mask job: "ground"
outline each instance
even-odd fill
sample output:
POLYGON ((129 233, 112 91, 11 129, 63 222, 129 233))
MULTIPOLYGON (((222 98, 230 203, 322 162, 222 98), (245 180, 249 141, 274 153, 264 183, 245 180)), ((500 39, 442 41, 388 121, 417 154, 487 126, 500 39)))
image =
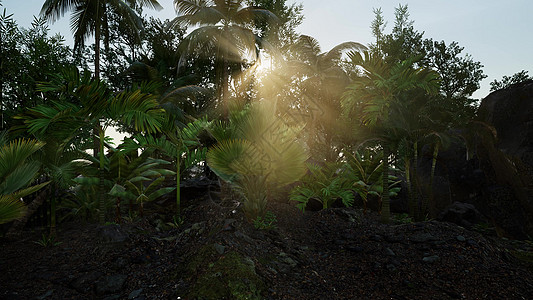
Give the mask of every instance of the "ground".
POLYGON ((382 224, 377 213, 353 208, 336 208, 313 212, 301 212, 293 204, 273 202, 267 207, 277 218, 275 228, 257 229, 245 220, 237 204, 204 195, 184 203, 184 224, 172 224, 169 213, 154 210, 145 217, 118 224, 101 225, 76 222, 61 224, 57 232, 57 245, 42 246, 35 242, 41 239, 40 228, 28 228, 19 240, 0 241, 0 299, 533 299, 533 272, 527 261, 531 259, 532 246, 529 242, 504 240, 492 235, 468 230, 453 224, 430 221, 413 223, 405 222, 382 224))

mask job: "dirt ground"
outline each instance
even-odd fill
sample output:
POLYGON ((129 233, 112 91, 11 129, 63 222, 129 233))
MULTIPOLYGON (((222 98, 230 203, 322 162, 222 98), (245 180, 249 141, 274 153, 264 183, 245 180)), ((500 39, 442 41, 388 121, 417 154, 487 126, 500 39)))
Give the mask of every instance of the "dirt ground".
POLYGON ((511 241, 463 228, 453 224, 431 221, 414 223, 402 222, 382 224, 376 212, 364 213, 356 208, 337 208, 304 213, 288 203, 269 203, 268 210, 276 216, 275 228, 258 229, 246 221, 236 202, 218 200, 204 196, 184 204, 184 222, 172 224, 171 214, 160 208, 147 211, 146 217, 103 226, 96 224, 76 222, 62 224, 58 227, 56 245, 39 245, 42 229, 28 228, 17 241, 0 240, 0 299, 492 299, 533 299, 533 279, 531 265, 532 244, 524 241, 511 241))

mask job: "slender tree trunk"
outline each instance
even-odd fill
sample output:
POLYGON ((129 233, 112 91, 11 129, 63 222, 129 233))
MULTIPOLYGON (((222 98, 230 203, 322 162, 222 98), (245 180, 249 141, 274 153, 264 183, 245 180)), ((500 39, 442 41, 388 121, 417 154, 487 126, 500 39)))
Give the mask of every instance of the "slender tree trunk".
POLYGON ((55 184, 54 186, 54 190, 52 195, 50 198, 50 221, 49 236, 51 237, 55 237, 56 233, 56 214, 57 198, 57 194, 58 188, 55 184))
POLYGON ((419 199, 420 191, 420 183, 418 179, 418 143, 416 140, 413 146, 414 158, 413 156, 414 161, 413 166, 413 177, 412 181, 413 185, 412 195, 413 199, 413 203, 415 210, 413 211, 413 215, 415 218, 415 220, 421 220, 421 204, 419 199))
POLYGON ((177 205, 176 210, 176 214, 179 218, 181 214, 181 208, 180 189, 180 154, 178 150, 178 153, 176 157, 176 203, 177 205))
POLYGON ((390 223, 390 206, 389 185, 389 177, 388 179, 389 171, 389 164, 388 160, 390 155, 390 150, 389 145, 387 141, 384 141, 382 147, 383 145, 383 168, 382 179, 383 189, 382 200, 381 219, 383 223, 390 223))
MULTIPOLYGON (((100 77, 100 52, 101 30, 101 23, 99 20, 100 12, 99 14, 100 6, 101 5, 97 5, 97 10, 96 15, 97 15, 95 27, 95 53, 94 60, 95 58, 94 67, 95 67, 94 72, 95 81, 99 81, 100 77)), ((93 156, 97 159, 100 147, 99 143, 99 139, 97 137, 98 133, 98 126, 93 127, 93 156)))
POLYGON ((116 199, 116 215, 115 220, 116 218, 116 223, 120 224, 121 222, 121 211, 120 207, 121 203, 121 199, 122 198, 118 197, 116 199))
POLYGON ((99 157, 99 184, 98 189, 99 217, 99 221, 102 225, 105 221, 105 200, 106 202, 105 185, 104 181, 105 179, 105 154, 103 144, 104 146, 104 141, 105 133, 103 129, 99 123, 100 150, 99 157))
POLYGON ((425 201, 423 209, 424 213, 428 213, 429 211, 429 205, 430 201, 433 202, 434 195, 433 190, 433 185, 434 181, 437 158, 439 152, 440 144, 437 142, 434 147, 432 162, 430 177, 429 189, 428 194, 428 199, 425 201))
POLYGON ((411 166, 410 159, 412 158, 407 155, 404 157, 405 169, 405 174, 406 182, 408 193, 408 199, 409 213, 413 216, 414 216, 416 208, 415 202, 413 198, 413 190, 411 178, 411 169, 410 171, 411 166))
POLYGON ((219 102, 221 110, 222 116, 225 120, 229 115, 229 108, 228 104, 229 99, 228 94, 229 88, 228 86, 229 76, 227 58, 227 53, 226 49, 222 48, 219 45, 217 48, 217 57, 219 61, 219 66, 217 72, 217 78, 219 85, 218 89, 219 97, 219 102))

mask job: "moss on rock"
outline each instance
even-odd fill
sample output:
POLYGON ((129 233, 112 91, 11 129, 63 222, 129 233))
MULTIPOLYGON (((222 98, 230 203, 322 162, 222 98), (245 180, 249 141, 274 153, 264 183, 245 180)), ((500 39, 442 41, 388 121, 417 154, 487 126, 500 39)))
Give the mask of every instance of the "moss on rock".
POLYGON ((196 282, 193 284, 188 296, 194 299, 263 299, 261 295, 265 288, 265 284, 255 270, 255 264, 250 258, 246 257, 235 251, 229 252, 223 255, 218 255, 211 244, 202 248, 195 256, 188 265, 188 270, 197 272, 198 276, 196 282))

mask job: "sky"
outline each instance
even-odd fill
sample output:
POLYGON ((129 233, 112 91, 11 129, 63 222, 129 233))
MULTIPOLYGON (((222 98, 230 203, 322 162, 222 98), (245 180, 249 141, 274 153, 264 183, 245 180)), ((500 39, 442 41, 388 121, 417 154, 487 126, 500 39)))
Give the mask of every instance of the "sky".
MULTIPOLYGON (((484 66, 483 71, 488 77, 481 82, 481 87, 472 97, 480 99, 489 94, 490 82, 496 79, 500 80, 504 75, 509 76, 522 70, 528 71, 530 76, 533 76, 533 33, 533 0, 527 0, 369 0, 365 1, 351 0, 307 0, 295 1, 289 0, 288 3, 302 3, 304 7, 303 13, 305 17, 303 24, 296 30, 301 33, 312 36, 318 40, 324 52, 338 44, 347 41, 353 41, 367 44, 374 41, 370 29, 370 24, 374 17, 373 8, 381 8, 388 23, 385 32, 390 32, 394 22, 394 10, 399 3, 408 5, 411 19, 415 21, 414 26, 416 30, 425 33, 424 37, 439 41, 443 40, 448 44, 456 40, 463 49, 463 53, 467 53, 484 66)), ((2 0, 3 8, 23 27, 30 27, 34 16, 39 15, 44 0, 2 0)), ((67 43, 72 44, 72 36, 69 25, 70 14, 50 26, 52 32, 58 32, 65 37, 67 43)), ((160 12, 145 10, 148 14, 163 19, 171 19, 176 16, 173 7, 172 0, 159 0, 164 9, 160 12)))

